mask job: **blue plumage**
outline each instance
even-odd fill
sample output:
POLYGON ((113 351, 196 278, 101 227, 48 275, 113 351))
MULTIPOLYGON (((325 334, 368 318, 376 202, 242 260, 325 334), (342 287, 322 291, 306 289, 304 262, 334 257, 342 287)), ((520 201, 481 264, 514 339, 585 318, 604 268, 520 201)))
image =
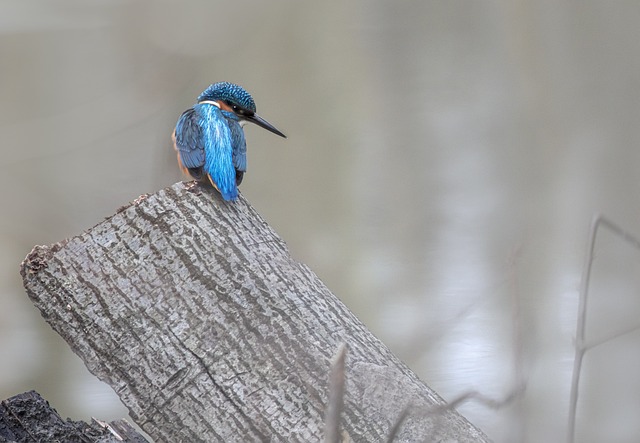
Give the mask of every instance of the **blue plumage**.
POLYGON ((236 174, 232 159, 233 151, 233 142, 229 125, 222 113, 217 107, 207 104, 200 104, 195 106, 197 112, 200 117, 200 122, 203 132, 205 159, 204 169, 218 188, 225 200, 235 200, 238 194, 235 177, 236 174))
POLYGON ((237 120, 229 119, 229 126, 231 133, 233 152, 232 158, 236 173, 236 181, 238 185, 242 182, 244 173, 247 169, 247 157, 246 142, 243 129, 237 120))
POLYGON ((247 166, 246 142, 241 124, 242 121, 249 121, 285 138, 285 135, 255 113, 256 107, 252 97, 241 87, 232 83, 222 82, 209 86, 198 98, 198 103, 186 111, 180 116, 173 134, 174 147, 177 152, 180 165, 194 178, 199 180, 205 177, 218 189, 225 200, 235 200, 238 196, 237 186, 241 183, 247 166))
POLYGON ((230 103, 232 102, 242 107, 255 113, 256 111, 256 105, 251 95, 241 87, 235 84, 227 82, 219 82, 211 85, 201 93, 196 102, 222 100, 230 103))

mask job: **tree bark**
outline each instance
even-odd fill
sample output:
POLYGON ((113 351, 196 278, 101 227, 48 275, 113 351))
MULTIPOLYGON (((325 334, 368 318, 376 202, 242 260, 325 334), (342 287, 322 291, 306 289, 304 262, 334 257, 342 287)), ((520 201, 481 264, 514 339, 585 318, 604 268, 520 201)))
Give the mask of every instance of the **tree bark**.
POLYGON ((108 423, 99 421, 94 418, 91 424, 80 421, 63 420, 54 408, 35 391, 30 391, 12 397, 0 403, 0 442, 49 443, 53 442, 76 443, 149 443, 146 439, 124 420, 119 420, 108 423))
POLYGON ((192 183, 178 183, 155 194, 143 196, 83 234, 51 246, 36 246, 23 262, 21 271, 27 293, 51 327, 67 341, 95 376, 110 384, 130 411, 132 419, 157 441, 173 442, 220 441, 321 441, 331 360, 341 343, 347 343, 346 378, 342 427, 352 441, 384 441, 407 406, 412 405, 394 441, 488 441, 482 432, 453 410, 442 406, 446 403, 386 348, 326 287, 309 268, 290 257, 286 245, 242 197, 235 203, 223 202, 216 192, 192 183))

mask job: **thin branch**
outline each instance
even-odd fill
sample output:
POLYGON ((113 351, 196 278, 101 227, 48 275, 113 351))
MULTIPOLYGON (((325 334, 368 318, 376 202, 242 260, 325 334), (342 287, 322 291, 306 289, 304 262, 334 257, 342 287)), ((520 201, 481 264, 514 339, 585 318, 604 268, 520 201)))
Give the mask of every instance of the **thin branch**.
POLYGON ((523 384, 512 390, 504 399, 499 400, 492 398, 473 390, 462 394, 445 404, 419 408, 414 408, 410 405, 406 406, 397 419, 387 439, 387 443, 392 443, 400 430, 403 423, 409 416, 413 412, 417 415, 425 417, 435 415, 440 415, 449 411, 454 410, 462 404, 472 400, 491 409, 497 410, 507 405, 524 392, 525 388, 523 384))
POLYGON ((345 374, 345 363, 347 348, 345 343, 341 343, 334 357, 331 369, 329 384, 329 397, 326 410, 325 425, 325 443, 339 443, 341 434, 340 430, 341 416, 343 408, 344 398, 345 374))
POLYGON ((587 344, 585 339, 587 307, 589 288, 594 257, 595 244, 598 230, 601 226, 607 228, 640 251, 640 240, 630 233, 615 224, 600 213, 593 218, 590 230, 588 248, 583 271, 579 300, 574 364, 571 388, 567 443, 573 443, 575 439, 575 431, 578 394, 583 357, 587 350, 632 331, 636 330, 639 326, 619 332, 600 340, 587 344))
POLYGON ((570 398, 570 402, 568 430, 567 439, 568 443, 573 443, 575 435, 575 425, 579 383, 583 358, 585 350, 584 346, 585 336, 587 304, 587 296, 589 289, 590 279, 593 262, 596 236, 598 228, 603 219, 602 215, 598 214, 593 218, 590 230, 588 248, 582 277, 579 299, 577 329, 576 336, 574 366, 573 371, 570 398))
POLYGON ((620 337, 640 330, 640 324, 617 331, 602 338, 597 340, 592 340, 588 342, 583 343, 583 349, 585 352, 598 346, 613 340, 620 337))

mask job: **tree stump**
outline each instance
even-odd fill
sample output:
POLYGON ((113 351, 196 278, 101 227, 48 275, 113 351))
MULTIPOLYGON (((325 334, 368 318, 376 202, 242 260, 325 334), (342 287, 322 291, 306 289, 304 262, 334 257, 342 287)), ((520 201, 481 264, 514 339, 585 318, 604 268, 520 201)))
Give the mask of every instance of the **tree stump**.
POLYGON ((224 202, 214 191, 193 183, 178 183, 152 195, 142 196, 85 233, 51 246, 35 246, 20 268, 28 295, 52 328, 61 335, 94 375, 111 385, 130 411, 132 419, 157 441, 171 442, 222 441, 321 441, 332 356, 344 342, 347 347, 341 438, 369 442, 385 441, 401 416, 403 420, 394 441, 488 441, 485 435, 451 408, 378 340, 326 287, 309 268, 290 257, 286 245, 242 196, 236 203, 224 202))

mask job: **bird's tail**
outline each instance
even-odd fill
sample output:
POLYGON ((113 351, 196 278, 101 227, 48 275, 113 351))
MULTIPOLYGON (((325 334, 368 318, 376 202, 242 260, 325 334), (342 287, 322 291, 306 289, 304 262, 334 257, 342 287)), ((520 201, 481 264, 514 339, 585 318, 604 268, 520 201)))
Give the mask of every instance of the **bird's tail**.
POLYGON ((210 175, 206 174, 210 182, 215 189, 219 191, 225 201, 235 201, 238 197, 238 191, 237 186, 232 186, 231 189, 227 190, 221 190, 215 182, 210 175))

